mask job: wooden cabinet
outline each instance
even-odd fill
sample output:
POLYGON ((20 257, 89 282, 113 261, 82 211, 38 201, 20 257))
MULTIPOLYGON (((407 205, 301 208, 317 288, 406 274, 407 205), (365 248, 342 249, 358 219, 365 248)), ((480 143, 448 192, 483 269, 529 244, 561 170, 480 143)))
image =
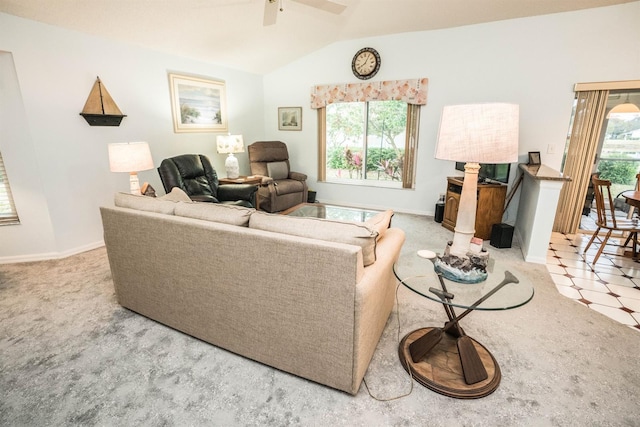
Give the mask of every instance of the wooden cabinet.
MULTIPOLYGON (((479 183, 477 194, 477 207, 475 225, 475 236, 487 241, 491 236, 491 230, 493 225, 502 222, 502 219, 506 196, 507 186, 502 184, 484 183, 479 183)), ((444 215, 442 226, 453 232, 456 224, 459 205, 463 182, 463 177, 447 177, 447 186, 444 215)))

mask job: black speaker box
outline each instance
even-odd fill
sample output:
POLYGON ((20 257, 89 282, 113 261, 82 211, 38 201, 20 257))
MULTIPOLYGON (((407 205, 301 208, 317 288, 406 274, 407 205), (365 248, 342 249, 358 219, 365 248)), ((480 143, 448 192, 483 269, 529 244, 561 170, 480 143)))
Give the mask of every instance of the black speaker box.
POLYGON ((443 222, 445 205, 442 203, 436 203, 435 208, 435 217, 434 215, 435 222, 439 223, 443 222))
POLYGON ((490 242, 491 246, 498 248, 511 248, 514 230, 514 227, 508 224, 501 223, 499 224, 494 224, 492 227, 491 237, 490 242))

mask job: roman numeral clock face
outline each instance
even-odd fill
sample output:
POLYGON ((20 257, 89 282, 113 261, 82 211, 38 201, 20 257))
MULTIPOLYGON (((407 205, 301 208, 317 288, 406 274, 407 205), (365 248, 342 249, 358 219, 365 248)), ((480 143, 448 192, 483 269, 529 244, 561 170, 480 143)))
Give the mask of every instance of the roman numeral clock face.
POLYGON ((352 71, 357 78, 365 80, 371 78, 378 72, 381 63, 380 56, 375 49, 367 47, 360 50, 354 56, 352 63, 352 71))

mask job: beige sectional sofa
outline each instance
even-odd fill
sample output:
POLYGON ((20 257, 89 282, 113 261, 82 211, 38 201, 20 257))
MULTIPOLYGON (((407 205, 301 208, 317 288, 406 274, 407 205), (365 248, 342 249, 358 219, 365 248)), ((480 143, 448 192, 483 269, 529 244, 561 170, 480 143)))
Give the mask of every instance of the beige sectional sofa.
POLYGON ((117 298, 120 305, 154 320, 227 350, 273 367, 352 394, 357 393, 394 303, 396 280, 391 268, 399 255, 405 237, 402 230, 388 227, 391 211, 382 213, 367 223, 342 223, 314 218, 287 217, 240 207, 188 202, 117 193, 114 207, 101 207, 105 241, 117 298))

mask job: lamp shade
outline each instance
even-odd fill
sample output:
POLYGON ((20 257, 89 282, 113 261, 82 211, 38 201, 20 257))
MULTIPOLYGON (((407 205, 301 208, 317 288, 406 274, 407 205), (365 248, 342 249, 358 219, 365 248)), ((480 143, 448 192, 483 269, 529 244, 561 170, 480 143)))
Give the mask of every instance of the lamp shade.
POLYGON ((218 135, 217 138, 217 152, 222 154, 233 153, 240 153, 244 151, 243 135, 218 135))
POLYGON ((620 104, 612 108, 607 115, 607 118, 609 118, 611 114, 630 113, 640 113, 640 108, 634 104, 630 102, 626 102, 622 104, 620 104))
POLYGON ((519 106, 515 104, 497 103, 457 105, 444 107, 440 124, 435 156, 438 159, 462 162, 489 163, 512 163, 518 161, 519 106))
POLYGON ((112 143, 108 145, 110 167, 110 171, 115 172, 134 172, 153 169, 154 165, 149 146, 147 142, 127 142, 125 143, 112 143))

